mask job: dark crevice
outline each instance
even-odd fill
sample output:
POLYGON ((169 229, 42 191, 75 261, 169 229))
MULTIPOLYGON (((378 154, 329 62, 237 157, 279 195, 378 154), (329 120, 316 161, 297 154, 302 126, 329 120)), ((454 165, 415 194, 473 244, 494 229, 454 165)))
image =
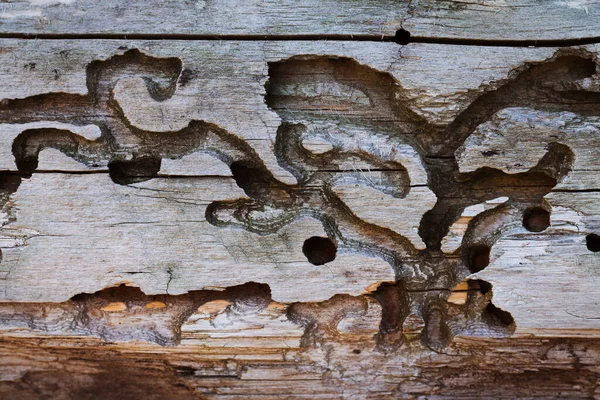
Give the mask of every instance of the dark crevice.
MULTIPOLYGON (((38 33, 4 32, 0 34, 0 39, 58 40, 137 40, 160 41, 167 40, 228 41, 334 41, 377 42, 393 42, 403 45, 413 43, 422 43, 469 46, 520 47, 569 47, 600 43, 600 37, 596 36, 564 39, 484 39, 449 37, 437 37, 413 35, 408 36, 404 33, 391 35, 355 34, 249 34, 245 35, 225 34, 207 34, 123 33, 38 33)), ((398 31, 408 32, 402 28, 398 31)))
POLYGON ((478 39, 466 38, 436 37, 411 36, 409 43, 423 43, 453 45, 474 46, 512 47, 554 47, 558 48, 600 43, 600 37, 596 36, 565 39, 516 39, 512 40, 500 39, 478 39))
POLYGON ((596 193, 600 192, 600 189, 553 189, 552 192, 557 193, 596 193))
POLYGON ((263 198, 268 197, 272 190, 279 185, 270 177, 270 174, 265 173, 266 169, 263 165, 244 161, 236 161, 230 164, 230 168, 233 178, 238 186, 251 197, 256 198, 263 198))

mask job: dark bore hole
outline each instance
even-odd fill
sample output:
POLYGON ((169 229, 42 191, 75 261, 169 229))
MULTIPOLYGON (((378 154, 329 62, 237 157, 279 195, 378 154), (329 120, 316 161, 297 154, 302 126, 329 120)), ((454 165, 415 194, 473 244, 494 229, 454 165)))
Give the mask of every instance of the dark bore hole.
POLYGON ((256 177, 259 171, 243 162, 239 161, 234 161, 230 166, 231 171, 234 179, 237 185, 241 188, 245 190, 249 189, 256 180, 256 177))
POLYGON ((533 232, 542 232, 550 226, 550 213, 543 208, 539 207, 535 207, 525 210, 523 216, 523 225, 528 231, 533 232))
POLYGON ((495 319, 505 326, 508 326, 514 323, 514 319, 510 313, 501 309, 497 307, 491 303, 489 303, 486 308, 486 312, 491 318, 495 319))
POLYGON ((401 45, 405 45, 411 42, 410 41, 411 36, 410 32, 406 30, 403 28, 400 29, 395 32, 394 42, 401 45))
POLYGON ((600 250, 600 236, 592 233, 593 234, 588 234, 586 237, 586 243, 588 250, 592 251, 593 252, 599 252, 600 250))
POLYGON ((467 266, 471 273, 475 273, 481 271, 489 265, 490 257, 490 247, 483 245, 475 245, 469 249, 467 256, 467 266))
POLYGON ((237 185, 247 194, 251 197, 264 197, 269 192, 270 188, 274 183, 270 179, 266 171, 256 166, 244 161, 235 161, 230 166, 233 177, 237 185))
POLYGON ((308 261, 314 265, 321 265, 333 261, 336 257, 337 249, 333 242, 329 238, 313 236, 305 241, 302 250, 308 261))
POLYGON ((491 290, 492 286, 491 284, 485 281, 481 280, 469 280, 468 282, 468 286, 469 290, 478 290, 481 294, 485 294, 489 292, 491 290))
POLYGON ((38 167, 38 158, 34 157, 26 157, 22 158, 18 158, 16 160, 15 159, 17 167, 20 172, 27 174, 32 174, 38 167))
POLYGON ((111 161, 108 166, 111 179, 118 184, 124 185, 146 181, 156 177, 161 167, 161 158, 145 157, 141 157, 131 161, 111 161))

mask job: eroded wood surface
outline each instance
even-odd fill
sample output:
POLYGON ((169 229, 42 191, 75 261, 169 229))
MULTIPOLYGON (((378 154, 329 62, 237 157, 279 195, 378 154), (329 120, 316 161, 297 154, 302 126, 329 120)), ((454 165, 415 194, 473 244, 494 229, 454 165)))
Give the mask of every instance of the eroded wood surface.
MULTIPOLYGON (((0 158, 2 197, 0 331, 7 356, 0 371, 6 394, 16 389, 34 398, 36 384, 54 386, 58 395, 93 396, 94 383, 115 378, 107 367, 119 356, 122 368, 151 359, 152 366, 134 379, 144 380, 164 373, 164 388, 177 387, 181 395, 239 397, 252 386, 262 396, 380 397, 393 396, 481 397, 476 371, 484 371, 483 384, 494 398, 523 379, 530 385, 522 397, 597 397, 600 277, 597 160, 600 108, 595 46, 538 49, 348 42, 137 41, 97 40, 84 44, 67 40, 3 40, 0 115, 0 158), (82 357, 76 384, 57 384, 61 376, 48 374, 58 362, 68 370, 79 353, 82 357), (99 346, 110 349, 100 365, 91 365, 99 346), (39 344, 40 363, 27 363, 34 342, 39 344), (562 370, 568 371, 551 385, 535 385, 562 370), (286 393, 284 385, 301 380, 303 389, 286 393)), ((149 392, 123 384, 111 394, 145 397, 149 392)))

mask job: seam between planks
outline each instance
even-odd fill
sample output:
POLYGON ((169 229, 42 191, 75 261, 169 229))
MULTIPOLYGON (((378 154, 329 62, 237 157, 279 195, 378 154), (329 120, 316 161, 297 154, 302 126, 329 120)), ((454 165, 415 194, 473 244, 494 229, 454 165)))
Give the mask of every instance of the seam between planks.
POLYGON ((344 34, 320 34, 314 35, 310 34, 288 35, 217 35, 195 34, 155 34, 133 33, 78 33, 74 34, 58 33, 28 33, 10 32, 0 33, 0 39, 53 40, 157 40, 176 40, 231 41, 321 41, 394 42, 402 45, 414 43, 472 46, 515 47, 567 47, 600 43, 600 36, 563 39, 558 40, 552 39, 529 39, 521 40, 485 39, 475 39, 446 37, 412 36, 406 30, 399 30, 396 35, 344 34))

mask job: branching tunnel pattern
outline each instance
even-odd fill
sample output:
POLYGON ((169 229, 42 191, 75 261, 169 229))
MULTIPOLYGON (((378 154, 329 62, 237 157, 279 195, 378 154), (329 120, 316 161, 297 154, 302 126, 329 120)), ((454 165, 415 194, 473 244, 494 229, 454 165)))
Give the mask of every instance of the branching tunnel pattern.
MULTIPOLYGON (((406 101, 401 85, 391 75, 342 57, 305 55, 269 63, 269 79, 266 85, 266 105, 281 118, 274 149, 279 164, 295 177, 298 183, 291 186, 276 179, 251 146, 239 137, 210 122, 193 120, 184 129, 168 132, 145 131, 131 124, 114 95, 116 83, 124 77, 142 77, 154 102, 173 97, 182 74, 182 61, 177 58, 156 58, 132 49, 106 60, 94 61, 87 66, 87 94, 50 93, 5 101, 0 105, 0 122, 15 124, 43 121, 98 126, 102 136, 92 141, 62 128, 25 129, 14 141, 12 150, 20 175, 5 175, 2 180, 4 202, 18 187, 21 178, 36 172, 40 150, 54 148, 87 166, 106 166, 114 183, 125 185, 156 178, 163 159, 177 159, 197 151, 210 154, 228 165, 238 186, 243 189, 249 199, 213 202, 206 210, 207 221, 218 227, 236 226, 261 235, 272 234, 299 218, 311 217, 320 221, 335 248, 329 252, 356 252, 384 259, 396 270, 396 284, 382 285, 370 296, 380 302, 384 311, 377 340, 382 348, 396 348, 412 338, 411 332, 422 331, 421 340, 430 347, 443 348, 459 333, 499 336, 510 334, 516 328, 510 314, 491 304, 492 290, 487 282, 471 280, 467 304, 458 306, 445 301, 453 288, 471 274, 487 267, 490 250, 507 226, 535 214, 531 232, 543 231, 550 211, 542 198, 571 171, 575 155, 566 144, 551 142, 545 155, 526 173, 510 174, 489 167, 461 174, 455 154, 475 129, 505 107, 527 107, 549 111, 569 111, 583 115, 598 115, 600 93, 583 90, 576 82, 596 74, 596 64, 588 54, 563 52, 543 62, 523 65, 498 87, 483 92, 447 126, 434 125, 415 112, 406 101), (338 181, 362 184, 402 200, 411 191, 411 177, 406 167, 393 154, 380 151, 374 136, 391 147, 410 146, 419 154, 427 174, 428 185, 438 198, 434 207, 423 215, 418 232, 427 248, 419 250, 404 235, 365 221, 356 216, 332 189, 338 181), (508 197, 506 202, 477 216, 470 223, 460 246, 452 255, 441 252, 441 241, 466 207, 500 197, 508 197), (330 143, 330 150, 317 154, 302 146, 306 139, 316 139, 330 143), (348 161, 359 161, 363 169, 348 171, 342 167, 348 161), (381 171, 382 180, 366 179, 365 171, 381 171)), ((306 344, 331 336, 340 318, 362 300, 348 296, 337 296, 323 303, 293 304, 288 310, 289 319, 306 326, 306 344)))

